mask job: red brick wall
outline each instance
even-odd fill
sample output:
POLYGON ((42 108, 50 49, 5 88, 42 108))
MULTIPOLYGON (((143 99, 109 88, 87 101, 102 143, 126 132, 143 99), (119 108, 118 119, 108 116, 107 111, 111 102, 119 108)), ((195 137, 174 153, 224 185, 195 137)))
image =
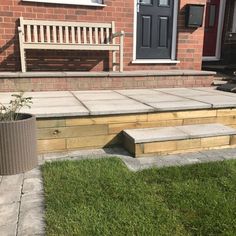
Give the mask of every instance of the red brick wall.
MULTIPOLYGON (((102 8, 98 7, 89 7, 68 5, 50 4, 23 2, 19 0, 0 0, 0 71, 20 71, 19 57, 18 40, 17 32, 18 20, 21 16, 27 19, 54 20, 73 21, 107 22, 116 21, 117 30, 124 30, 126 34, 125 37, 125 52, 124 56, 125 64, 125 70, 157 70, 180 69, 192 69, 201 70, 203 37, 204 32, 203 27, 198 29, 186 29, 184 26, 184 8, 185 4, 190 3, 205 4, 206 0, 180 0, 178 20, 177 53, 177 59, 181 63, 172 65, 135 65, 131 64, 133 56, 133 16, 134 0, 105 0, 106 7, 102 8)), ((91 52, 44 52, 27 51, 28 62, 28 70, 42 70, 46 71, 51 70, 107 70, 109 67, 109 53, 91 52)))
POLYGON ((27 91, 54 91, 67 90, 71 91, 76 90, 98 90, 121 89, 145 89, 162 88, 185 87, 207 87, 211 86, 213 79, 213 75, 198 75, 194 76, 191 75, 187 76, 152 76, 130 77, 75 77, 49 78, 5 78, 0 78, 0 92, 27 91))

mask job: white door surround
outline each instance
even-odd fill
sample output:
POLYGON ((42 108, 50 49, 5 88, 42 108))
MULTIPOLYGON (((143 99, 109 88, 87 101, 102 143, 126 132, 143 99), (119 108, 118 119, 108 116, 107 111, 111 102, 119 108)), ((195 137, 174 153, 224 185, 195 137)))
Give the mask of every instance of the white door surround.
POLYGON ((220 60, 221 54, 221 47, 222 37, 224 21, 225 9, 226 4, 226 0, 220 0, 219 18, 218 25, 217 34, 216 49, 215 56, 211 57, 205 57, 203 56, 202 60, 205 61, 216 61, 220 60))
POLYGON ((133 59, 132 63, 135 64, 175 64, 180 62, 176 60, 176 53, 177 33, 177 20, 178 12, 179 0, 174 0, 174 4, 173 25, 172 44, 171 51, 171 59, 137 59, 136 56, 137 36, 137 11, 139 4, 139 0, 134 0, 134 9, 133 36, 133 59))

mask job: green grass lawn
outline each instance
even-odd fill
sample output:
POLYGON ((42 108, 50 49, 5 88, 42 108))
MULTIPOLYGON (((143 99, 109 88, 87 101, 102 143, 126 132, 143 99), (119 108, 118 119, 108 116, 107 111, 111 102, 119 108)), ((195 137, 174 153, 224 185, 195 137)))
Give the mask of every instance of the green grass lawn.
POLYGON ((46 226, 47 235, 93 235, 155 235, 159 236, 166 235, 174 236, 181 235, 201 235, 205 236, 216 235, 236 235, 236 161, 229 161, 181 167, 174 167, 162 169, 151 169, 135 173, 129 171, 119 159, 89 160, 75 162, 71 161, 48 163, 43 166, 43 170, 46 204, 46 226))

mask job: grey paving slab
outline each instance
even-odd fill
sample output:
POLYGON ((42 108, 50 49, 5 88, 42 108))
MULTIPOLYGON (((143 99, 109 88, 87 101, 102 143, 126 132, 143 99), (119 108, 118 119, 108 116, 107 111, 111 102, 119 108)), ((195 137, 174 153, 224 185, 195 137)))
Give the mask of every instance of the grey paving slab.
POLYGON ((15 98, 11 95, 15 94, 19 94, 19 92, 13 92, 11 93, 7 92, 3 92, 5 93, 0 93, 0 101, 2 101, 2 99, 12 99, 15 98))
POLYGON ((5 98, 0 98, 0 105, 3 104, 4 105, 8 105, 12 99, 12 97, 3 97, 5 98))
POLYGON ((89 110, 91 115, 114 114, 135 113, 152 112, 154 109, 149 106, 143 104, 129 99, 125 99, 123 100, 109 100, 89 101, 85 101, 84 104, 89 110))
POLYGON ((15 224, 10 225, 0 226, 0 235, 5 236, 16 236, 17 229, 17 225, 15 224))
POLYGON ((212 92, 215 96, 217 94, 227 96, 235 97, 236 95, 236 93, 232 93, 230 92, 217 90, 216 88, 212 87, 208 87, 204 88, 205 87, 201 88, 193 88, 193 90, 204 91, 206 91, 212 94, 212 92))
POLYGON ((207 156, 205 157, 200 159, 201 164, 202 163, 215 162, 220 161, 224 161, 225 159, 224 160, 223 156, 216 155, 214 156, 207 156))
MULTIPOLYGON (((160 157, 156 157, 156 160, 152 162, 151 161, 149 162, 143 163, 140 168, 141 170, 146 169, 157 167, 158 168, 168 167, 175 166, 179 166, 181 165, 179 161, 179 157, 176 155, 169 155, 164 158, 160 157)), ((150 157, 145 157, 148 158, 150 157)))
POLYGON ((195 138, 199 138, 219 136, 236 134, 236 130, 230 127, 225 126, 221 124, 202 124, 200 125, 190 125, 171 127, 159 127, 155 128, 135 129, 128 129, 123 131, 124 135, 132 139, 134 143, 143 143, 161 141, 179 140, 184 139, 195 138))
POLYGON ((185 158, 186 160, 186 158, 199 159, 203 158, 207 155, 204 154, 205 151, 201 151, 203 152, 198 152, 184 153, 178 154, 181 158, 185 158))
POLYGON ((180 96, 187 97, 195 96, 210 95, 214 96, 215 95, 210 92, 206 90, 207 91, 196 90, 185 88, 169 88, 171 89, 166 89, 158 90, 158 89, 155 91, 161 91, 166 93, 180 96))
POLYGON ((178 126, 177 128, 181 130, 183 132, 189 135, 190 138, 200 138, 216 136, 229 135, 236 134, 236 130, 233 128, 220 124, 201 124, 199 125, 192 125, 178 126))
POLYGON ((209 158, 212 158, 217 157, 224 158, 222 157, 226 155, 224 154, 223 150, 225 149, 214 149, 210 150, 204 150, 199 152, 204 155, 198 158, 201 160, 203 160, 207 158, 205 157, 209 158))
POLYGON ((225 160, 236 160, 236 156, 224 155, 223 158, 225 160))
POLYGON ((195 96, 191 98, 193 99, 202 102, 211 104, 213 108, 218 108, 235 107, 236 105, 236 98, 219 94, 216 95, 218 96, 195 96))
POLYGON ((198 87, 190 88, 194 90, 208 91, 217 91, 216 87, 212 86, 210 87, 198 87))
POLYGON ((170 155, 166 156, 149 156, 141 158, 136 158, 139 159, 142 169, 144 168, 148 168, 160 166, 165 167, 163 166, 174 165, 179 165, 179 161, 180 157, 177 155, 170 155))
POLYGON ((43 91, 39 92, 26 92, 25 91, 24 96, 36 98, 59 98, 64 97, 62 98, 67 97, 72 97, 74 96, 70 93, 72 92, 66 91, 43 91))
POLYGON ((221 153, 223 153, 223 155, 227 155, 233 157, 235 156, 236 158, 236 149, 234 148, 229 148, 221 150, 221 153))
POLYGON ((0 206, 4 204, 10 204, 15 203, 20 201, 21 195, 21 191, 18 190, 20 189, 15 189, 17 190, 6 191, 6 190, 4 191, 0 190, 0 206))
POLYGON ((35 116, 39 118, 42 117, 44 118, 49 117, 57 117, 76 116, 85 116, 89 115, 89 111, 83 106, 58 106, 56 107, 36 107, 29 109, 22 109, 22 112, 29 112, 32 114, 37 115, 35 116))
POLYGON ((51 97, 49 98, 33 98, 32 100, 33 104, 31 106, 32 108, 39 107, 45 107, 49 108, 51 107, 55 107, 60 106, 58 107, 65 106, 77 106, 82 104, 75 98, 73 97, 62 97, 54 98, 56 97, 51 97))
POLYGON ((115 100, 122 99, 126 99, 128 98, 118 93, 111 91, 101 92, 97 92, 95 93, 92 91, 84 93, 78 92, 73 92, 74 96, 78 98, 78 99, 83 101, 104 100, 115 100))
POLYGON ((148 103, 165 102, 173 102, 180 101, 184 100, 184 98, 172 95, 162 94, 163 95, 157 94, 151 94, 147 96, 148 95, 142 94, 140 95, 130 95, 130 98, 132 98, 143 103, 148 103))
POLYGON ((20 212, 20 216, 18 226, 18 236, 33 235, 45 235, 45 229, 44 222, 41 216, 45 213, 44 212, 42 206, 38 206, 33 203, 34 205, 34 207, 31 206, 31 207, 20 212), (36 231, 37 233, 37 234, 35 233, 36 231))
POLYGON ((188 165, 197 164, 202 162, 198 159, 196 158, 180 158, 178 161, 178 162, 181 166, 188 165))
POLYGON ((42 180, 40 178, 36 177, 34 178, 28 178, 24 180, 24 183, 22 191, 24 195, 36 193, 41 193, 43 190, 42 180))
POLYGON ((0 191, 2 192, 7 191, 15 191, 19 189, 21 189, 23 182, 23 174, 18 174, 20 175, 3 176, 2 179, 0 187, 0 191))
POLYGON ((92 93, 95 94, 108 94, 114 91, 112 90, 83 90, 79 91, 69 91, 73 94, 77 94, 75 93, 84 94, 92 93))
POLYGON ((159 92, 155 90, 149 89, 130 89, 126 90, 114 90, 119 93, 127 96, 134 95, 153 95, 164 94, 161 92, 159 92))
POLYGON ((192 109, 190 110, 204 109, 208 109, 212 107, 212 105, 207 103, 190 100, 186 100, 182 99, 181 101, 163 102, 157 102, 153 103, 151 102, 146 104, 158 109, 156 110, 159 111, 174 111, 183 110, 187 110, 192 109))
POLYGON ((16 225, 18 220, 18 215, 20 203, 18 202, 14 202, 16 203, 6 204, 0 205, 0 228, 1 226, 12 225, 16 225))
POLYGON ((41 173, 39 167, 37 167, 33 169, 24 173, 24 179, 35 178, 41 178, 41 173))
POLYGON ((176 127, 159 127, 157 128, 137 129, 123 130, 124 134, 130 138, 134 139, 134 143, 142 143, 159 141, 174 140, 186 139, 190 136, 176 127))
POLYGON ((5 105, 9 104, 10 101, 16 99, 11 95, 16 94, 20 94, 18 92, 15 92, 11 93, 0 93, 0 103, 4 104, 5 105))

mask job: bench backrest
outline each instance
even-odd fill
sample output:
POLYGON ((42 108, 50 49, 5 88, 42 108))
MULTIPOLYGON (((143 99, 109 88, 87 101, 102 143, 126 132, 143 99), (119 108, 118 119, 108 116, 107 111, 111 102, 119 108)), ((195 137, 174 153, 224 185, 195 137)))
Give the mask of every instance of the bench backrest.
POLYGON ((20 32, 22 39, 22 43, 52 44, 98 44, 98 45, 105 44, 115 44, 115 39, 112 39, 112 36, 115 32, 115 22, 107 23, 99 23, 77 22, 49 21, 26 20, 21 17, 20 20, 20 32))

